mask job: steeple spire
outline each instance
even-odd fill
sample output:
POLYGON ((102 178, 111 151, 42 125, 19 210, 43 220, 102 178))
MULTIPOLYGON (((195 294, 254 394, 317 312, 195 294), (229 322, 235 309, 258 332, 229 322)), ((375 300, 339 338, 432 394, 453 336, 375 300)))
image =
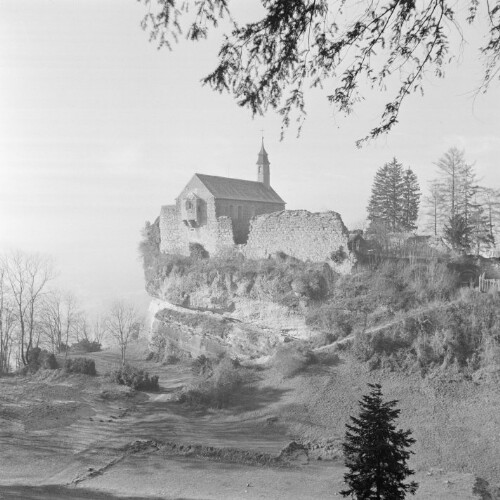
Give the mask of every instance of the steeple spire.
POLYGON ((258 167, 258 181, 262 183, 269 188, 270 186, 270 164, 267 153, 264 146, 264 138, 262 137, 261 149, 258 155, 258 159, 257 163, 258 167))

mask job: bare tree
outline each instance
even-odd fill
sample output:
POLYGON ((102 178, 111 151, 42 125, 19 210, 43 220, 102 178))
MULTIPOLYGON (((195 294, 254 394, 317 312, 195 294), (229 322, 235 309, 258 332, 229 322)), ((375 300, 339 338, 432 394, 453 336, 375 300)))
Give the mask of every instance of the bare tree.
POLYGON ((76 336, 79 316, 76 300, 72 294, 68 292, 55 291, 45 296, 42 305, 40 313, 40 320, 41 328, 47 341, 49 342, 52 352, 57 353, 67 350, 70 340, 76 336))
POLYGON ((101 317, 102 316, 98 316, 93 320, 92 326, 93 340, 101 344, 102 344, 108 333, 106 324, 106 320, 101 317))
POLYGON ((134 305, 123 301, 117 301, 112 306, 106 320, 106 328, 108 332, 117 342, 120 348, 122 365, 125 365, 126 351, 129 343, 139 331, 143 321, 141 317, 136 310, 134 305))
POLYGON ((97 342, 101 345, 107 333, 107 327, 106 322, 102 317, 98 316, 93 319, 89 319, 88 315, 82 311, 77 314, 75 322, 75 336, 77 341, 85 340, 89 342, 97 342))
POLYGON ((451 147, 436 163, 440 177, 438 183, 442 189, 442 200, 443 210, 446 214, 446 220, 453 218, 457 213, 459 203, 460 193, 462 190, 462 184, 463 172, 466 166, 464 158, 464 151, 459 150, 455 147, 451 147))
POLYGON ((488 224, 488 228, 491 239, 496 239, 496 233, 498 232, 500 224, 500 190, 492 188, 481 188, 480 192, 481 202, 485 208, 487 216, 488 224))
POLYGON ((16 251, 2 257, 2 266, 5 271, 5 277, 15 305, 17 325, 19 336, 18 342, 19 356, 23 365, 28 365, 30 351, 34 345, 36 338, 37 313, 48 282, 55 276, 51 260, 38 254, 30 254, 16 251))
POLYGON ((11 296, 8 292, 7 284, 5 280, 5 271, 0 261, 0 373, 7 373, 10 368, 10 357, 15 334, 14 330, 16 318, 15 315, 15 308, 11 296))
POLYGON ((440 233, 444 222, 443 205, 444 201, 443 194, 443 186, 439 181, 435 180, 430 183, 429 188, 429 195, 424 198, 424 202, 426 210, 426 214, 428 217, 426 227, 432 230, 433 234, 436 236, 440 233))
POLYGON ((77 342, 84 340, 91 342, 92 333, 92 329, 88 319, 85 313, 81 311, 77 313, 75 320, 75 325, 74 329, 75 337, 77 342))

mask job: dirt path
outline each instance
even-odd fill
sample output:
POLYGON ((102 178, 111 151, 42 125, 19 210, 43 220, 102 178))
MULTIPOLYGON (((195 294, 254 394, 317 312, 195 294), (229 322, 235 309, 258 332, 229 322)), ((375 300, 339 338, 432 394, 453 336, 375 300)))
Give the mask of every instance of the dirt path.
MULTIPOLYGON (((100 469, 121 455, 124 446, 138 439, 163 441, 245 449, 277 454, 289 441, 284 428, 265 425, 265 418, 256 414, 256 409, 269 405, 280 397, 279 391, 272 392, 266 391, 240 395, 241 401, 229 411, 197 412, 184 408, 171 399, 178 388, 190 382, 192 377, 190 369, 181 365, 169 366, 148 365, 150 372, 160 375, 161 392, 148 394, 120 392, 114 387, 86 379, 80 383, 78 377, 56 380, 0 379, 2 425, 0 429, 0 445, 2 449, 0 456, 0 484, 24 483, 32 485, 67 484, 89 469, 100 469), (252 401, 245 401, 246 395, 252 401)), ((101 373, 117 362, 116 354, 104 352, 93 356, 101 373)), ((141 359, 135 359, 136 364, 141 364, 141 359)))
MULTIPOLYGON (((337 493, 344 487, 342 462, 299 461, 290 467, 274 467, 221 462, 184 452, 194 444, 221 449, 234 448, 245 453, 276 455, 289 441, 287 423, 279 420, 271 425, 267 419, 297 406, 297 396, 291 388, 294 383, 275 384, 271 387, 260 384, 239 394, 229 410, 192 412, 171 400, 178 388, 190 382, 192 375, 188 366, 164 366, 145 363, 139 354, 131 353, 135 363, 160 376, 161 392, 148 394, 133 393, 98 378, 57 376, 28 379, 0 379, 0 499, 52 500, 73 499, 233 499, 321 499, 341 498, 337 493), (185 448, 182 453, 167 453, 160 443, 173 442, 185 448), (144 445, 130 446, 138 441, 144 445)), ((469 474, 450 474, 443 471, 419 471, 417 479, 422 485, 415 499, 471 500, 480 498, 472 494, 475 478, 469 474)), ((339 365, 321 379, 317 397, 326 400, 320 391, 333 383, 342 384, 350 391, 352 383, 340 379, 343 368, 339 365)), ((93 356, 101 373, 117 362, 116 353, 104 352, 93 356)), ((336 397, 333 403, 337 406, 342 402, 336 397)), ((302 410, 307 414, 307 405, 301 405, 302 410)))

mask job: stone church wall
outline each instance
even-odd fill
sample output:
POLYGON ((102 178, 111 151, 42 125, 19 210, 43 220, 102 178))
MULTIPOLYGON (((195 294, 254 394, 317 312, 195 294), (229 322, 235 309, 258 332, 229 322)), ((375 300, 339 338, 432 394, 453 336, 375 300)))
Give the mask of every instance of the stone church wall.
MULTIPOLYGON (((304 210, 290 210, 258 215, 252 218, 247 243, 241 249, 247 258, 255 259, 266 258, 280 251, 304 261, 308 260, 317 262, 330 261, 332 254, 342 248, 347 254, 349 234, 339 214, 335 212, 314 213, 304 210)), ((226 248, 234 247, 235 224, 229 216, 218 216, 220 208, 213 200, 206 200, 206 223, 200 227, 190 228, 183 223, 179 214, 180 206, 163 206, 160 217, 161 252, 189 255, 189 243, 200 243, 212 256, 226 248)), ((345 262, 346 267, 350 267, 349 262, 345 262)))
POLYGON ((217 218, 222 216, 231 218, 235 244, 243 244, 247 242, 249 232, 250 222, 252 218, 262 214, 276 212, 282 210, 284 205, 275 203, 265 203, 252 201, 232 200, 216 200, 216 208, 217 218))
POLYGON ((169 205, 167 206, 162 206, 160 214, 160 251, 165 253, 174 254, 181 254, 185 256, 187 244, 183 239, 182 228, 180 224, 176 205, 169 205))
POLYGON ((233 230, 230 217, 216 217, 215 208, 215 204, 213 200, 207 200, 205 207, 206 212, 204 213, 205 223, 199 227, 189 227, 184 224, 181 218, 180 213, 181 208, 178 201, 177 205, 165 206, 162 207, 160 217, 160 250, 165 253, 185 255, 189 255, 189 243, 200 243, 212 256, 224 248, 234 246, 233 230))
POLYGON ((320 262, 329 260, 331 255, 342 247, 344 251, 348 253, 348 231, 338 213, 332 211, 321 213, 312 213, 306 210, 291 210, 258 216, 252 220, 248 242, 243 251, 246 257, 254 259, 266 258, 280 251, 303 261, 307 260, 320 262))

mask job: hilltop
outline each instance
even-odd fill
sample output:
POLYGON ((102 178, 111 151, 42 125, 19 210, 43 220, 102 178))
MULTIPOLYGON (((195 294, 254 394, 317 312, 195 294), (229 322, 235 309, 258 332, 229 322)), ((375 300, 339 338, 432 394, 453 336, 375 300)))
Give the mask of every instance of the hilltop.
MULTIPOLYGON (((413 465, 426 475, 425 482, 435 477, 433 471, 476 474, 494 484, 499 482, 498 456, 500 444, 496 438, 500 372, 500 347, 497 333, 500 326, 500 303, 497 293, 480 293, 478 289, 461 288, 464 277, 494 263, 456 256, 436 255, 436 250, 428 249, 425 258, 398 258, 387 251, 388 258, 358 264, 349 274, 341 274, 326 263, 304 262, 280 252, 268 259, 249 259, 234 251, 210 258, 197 254, 183 256, 156 254, 145 268, 148 291, 153 298, 152 312, 154 316, 151 347, 158 359, 229 355, 249 366, 280 366, 279 373, 268 385, 286 390, 288 402, 270 416, 286 426, 289 435, 303 442, 324 443, 328 438, 339 445, 345 426, 368 382, 381 381, 389 397, 399 400, 402 408, 402 425, 412 429, 417 440, 413 465)), ((353 258, 339 253, 337 259, 353 258)))

